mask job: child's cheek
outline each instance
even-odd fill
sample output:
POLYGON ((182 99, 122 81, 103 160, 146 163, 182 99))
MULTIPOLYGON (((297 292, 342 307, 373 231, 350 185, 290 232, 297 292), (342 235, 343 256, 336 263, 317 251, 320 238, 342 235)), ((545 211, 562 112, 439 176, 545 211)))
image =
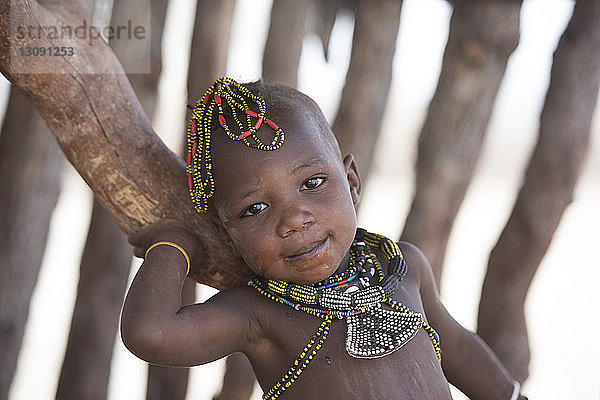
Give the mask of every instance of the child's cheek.
POLYGON ((231 239, 233 244, 242 258, 243 258, 246 264, 256 273, 261 274, 257 269, 260 264, 260 257, 259 253, 253 251, 255 246, 248 245, 248 241, 243 235, 240 229, 230 226, 226 228, 226 229, 231 239))

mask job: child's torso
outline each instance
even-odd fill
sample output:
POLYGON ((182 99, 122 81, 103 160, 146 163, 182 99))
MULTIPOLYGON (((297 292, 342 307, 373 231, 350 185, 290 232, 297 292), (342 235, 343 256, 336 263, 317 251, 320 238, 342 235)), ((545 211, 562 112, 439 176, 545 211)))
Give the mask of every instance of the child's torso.
MULTIPOLYGON (((424 329, 419 329, 417 335, 401 348, 384 357, 372 359, 359 359, 348 356, 345 346, 347 328, 345 319, 334 319, 329 334, 322 347, 300 376, 280 398, 285 399, 328 399, 333 398, 356 399, 401 399, 438 400, 451 399, 447 382, 435 353, 432 343, 424 329)), ((321 319, 264 298, 260 298, 260 308, 264 310, 259 318, 264 331, 269 332, 270 338, 253 354, 249 354, 263 390, 268 390, 287 372, 298 355, 314 335, 322 321, 321 319)), ((417 286, 413 279, 409 278, 401 283, 393 298, 407 306, 413 311, 423 313, 423 309, 417 286)))

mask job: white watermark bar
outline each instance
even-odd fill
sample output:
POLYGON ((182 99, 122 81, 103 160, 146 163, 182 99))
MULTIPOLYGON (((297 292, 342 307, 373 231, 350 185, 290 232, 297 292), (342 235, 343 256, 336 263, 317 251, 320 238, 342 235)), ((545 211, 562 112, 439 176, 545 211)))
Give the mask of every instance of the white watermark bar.
POLYGON ((25 12, 17 5, 11 8, 10 72, 18 74, 78 73, 87 74, 108 74, 116 72, 115 65, 104 57, 107 43, 114 48, 118 48, 121 55, 121 62, 126 73, 150 73, 151 65, 151 9, 150 0, 146 0, 147 5, 136 10, 135 15, 127 16, 116 23, 104 26, 95 26, 89 19, 67 15, 68 19, 63 16, 57 18, 41 7, 35 6, 36 15, 25 12))

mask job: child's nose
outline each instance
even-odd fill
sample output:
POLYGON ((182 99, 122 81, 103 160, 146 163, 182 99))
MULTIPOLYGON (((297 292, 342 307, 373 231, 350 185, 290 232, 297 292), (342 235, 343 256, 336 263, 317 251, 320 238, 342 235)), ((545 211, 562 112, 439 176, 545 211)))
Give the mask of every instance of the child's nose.
POLYGON ((283 211, 277 228, 278 233, 281 237, 285 237, 294 232, 305 229, 315 222, 313 214, 301 206, 296 205, 288 207, 283 211))

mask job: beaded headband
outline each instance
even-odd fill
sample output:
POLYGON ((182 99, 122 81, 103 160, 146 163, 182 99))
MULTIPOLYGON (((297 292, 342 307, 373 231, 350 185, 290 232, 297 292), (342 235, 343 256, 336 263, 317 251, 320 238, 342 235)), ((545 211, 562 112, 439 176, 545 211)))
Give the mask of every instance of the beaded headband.
POLYGON ((223 77, 213 83, 194 107, 187 131, 187 160, 188 186, 191 198, 197 211, 205 214, 208 208, 208 199, 214 195, 215 185, 212 172, 212 160, 210 147, 213 128, 213 117, 217 118, 220 125, 231 140, 236 141, 242 141, 246 146, 265 151, 272 151, 277 149, 284 143, 284 133, 280 127, 271 120, 265 117, 266 111, 266 105, 264 99, 254 94, 245 86, 228 77, 223 77), (273 139, 270 144, 266 144, 258 137, 257 133, 263 122, 274 131, 273 139), (233 131, 230 125, 237 125, 237 131, 233 131))

